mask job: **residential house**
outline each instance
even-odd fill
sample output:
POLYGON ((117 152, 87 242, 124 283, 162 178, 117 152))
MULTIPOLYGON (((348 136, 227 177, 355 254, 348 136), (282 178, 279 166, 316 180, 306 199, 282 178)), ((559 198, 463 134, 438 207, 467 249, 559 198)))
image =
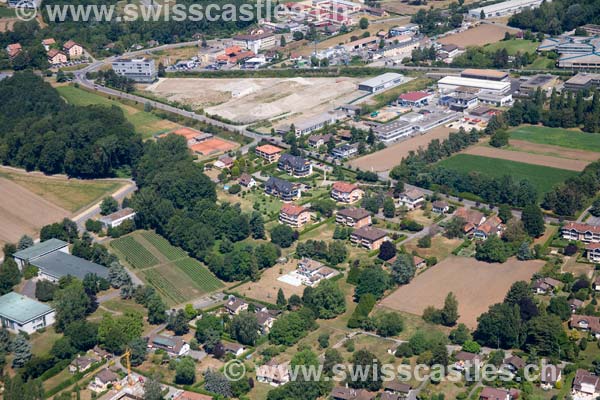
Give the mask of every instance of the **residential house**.
POLYGON ((182 337, 176 336, 153 335, 149 338, 147 346, 150 349, 156 350, 159 349, 166 351, 170 356, 174 357, 183 356, 189 353, 191 347, 184 341, 182 337))
POLYGON ((600 339, 600 318, 595 316, 587 316, 575 314, 571 316, 569 322, 569 326, 571 329, 575 329, 583 331, 589 331, 590 333, 600 339))
POLYGON ((358 145, 359 144, 356 143, 352 144, 342 144, 342 145, 335 148, 331 152, 334 157, 340 159, 349 158, 357 154, 358 154, 358 145))
POLYGON ((246 173, 243 173, 238 180, 238 183, 243 186, 249 188, 255 187, 256 186, 256 182, 254 178, 250 175, 246 173))
POLYGON ((577 241, 581 241, 587 243, 600 243, 600 226, 591 225, 583 223, 575 222, 570 222, 561 227, 561 234, 564 239, 577 241))
POLYGON ((593 286, 594 290, 596 291, 600 291, 600 276, 597 276, 594 281, 593 286))
POLYGON ((334 387, 330 394, 331 399, 336 400, 371 400, 376 397, 377 393, 373 393, 368 391, 364 389, 357 389, 342 387, 334 387))
POLYGON ((521 358, 515 355, 512 356, 507 358, 503 361, 503 365, 508 369, 514 373, 515 373, 519 370, 524 368, 526 364, 526 362, 521 358))
POLYGON ((255 152, 258 156, 270 163, 278 161, 282 153, 283 149, 273 145, 267 144, 260 146, 256 147, 255 152))
POLYGON ((457 371, 463 371, 477 365, 481 364, 482 360, 480 355, 464 351, 458 351, 454 356, 455 362, 454 366, 457 371))
POLYGON ((84 372, 88 370, 97 360, 89 357, 83 356, 79 356, 72 360, 69 366, 69 372, 73 374, 80 372, 84 372))
POLYGON ((370 250, 378 250, 383 242, 389 240, 387 232, 377 228, 371 227, 364 227, 357 229, 351 234, 350 239, 352 244, 361 246, 369 249, 370 250))
POLYGON ((540 377, 540 384, 541 388, 545 390, 549 390, 557 386, 555 385, 562 380, 562 369, 555 365, 542 363, 542 367, 540 377))
POLYGON ((112 354, 105 350, 101 348, 97 345, 96 344, 92 350, 93 354, 99 358, 107 360, 112 357, 112 354))
POLYGON ((242 355, 246 350, 244 346, 238 343, 226 342, 227 343, 223 343, 223 350, 227 353, 233 354, 236 358, 242 355))
POLYGON ((56 43, 55 39, 51 38, 47 38, 47 39, 42 40, 42 45, 44 48, 47 53, 53 45, 54 46, 56 43))
POLYGON ((20 43, 16 43, 12 44, 9 44, 6 48, 6 50, 10 59, 14 58, 15 57, 22 51, 22 47, 20 43))
POLYGON ((263 383, 267 383, 273 386, 277 387, 284 384, 288 383, 290 381, 289 362, 287 362, 282 364, 270 363, 257 367, 256 372, 256 377, 259 382, 263 383))
POLYGON ((465 223, 463 230, 465 234, 472 234, 477 227, 483 223, 486 219, 483 213, 479 211, 465 208, 466 207, 462 207, 457 210, 453 216, 463 219, 465 223))
POLYGON ((445 44, 441 46, 441 47, 438 51, 439 58, 445 62, 450 63, 457 55, 461 54, 464 50, 458 46, 454 44, 445 44))
POLYGON ((383 388, 384 392, 382 394, 382 400, 383 400, 383 395, 387 393, 388 395, 391 394, 397 396, 397 398, 402 399, 407 398, 412 390, 412 386, 409 384, 393 380, 394 381, 383 381, 383 388))
POLYGON ((54 324, 55 320, 55 309, 48 305, 15 292, 10 292, 0 297, 0 322, 1 326, 11 332, 16 334, 22 331, 30 334, 54 324))
POLYGON ((106 391, 110 385, 114 385, 120 379, 119 375, 112 371, 107 368, 104 368, 95 376, 93 381, 91 381, 88 387, 90 390, 96 393, 100 393, 106 391))
POLYGON ((249 307, 248 303, 240 299, 233 296, 231 296, 228 300, 224 305, 225 308, 227 312, 231 315, 237 315, 241 313, 243 311, 247 311, 249 307))
POLYGON ((575 298, 573 298, 568 300, 568 304, 572 313, 574 313, 579 309, 583 307, 584 303, 583 301, 575 298))
POLYGON ((473 234, 474 238, 481 240, 485 240, 492 236, 501 236, 503 231, 505 227, 501 220, 498 216, 491 216, 475 229, 473 234))
POLYGON ((511 400, 517 398, 511 394, 511 391, 502 388, 498 388, 484 387, 480 393, 479 400, 511 400))
POLYGON ((55 49, 50 49, 47 54, 48 63, 53 66, 60 65, 68 62, 67 57, 62 51, 55 49))
POLYGON ((278 169, 282 170, 295 177, 304 177, 312 175, 312 163, 308 160, 302 157, 298 156, 294 156, 286 153, 281 155, 278 161, 278 169))
POLYGON ((235 35, 233 38, 233 44, 240 47, 245 48, 255 53, 257 53, 262 50, 268 49, 276 46, 277 44, 276 36, 271 32, 267 30, 258 30, 245 34, 235 35))
POLYGON ((418 256, 414 255, 413 256, 413 261, 416 269, 422 268, 427 266, 427 264, 426 260, 418 256))
POLYGON ((398 207, 405 207, 410 210, 413 210, 420 207, 424 204, 425 200, 424 193, 417 189, 411 189, 400 194, 397 200, 396 205, 398 207))
POLYGON ((600 395, 600 377, 599 377, 591 372, 583 369, 578 369, 574 378, 572 386, 572 395, 582 399, 594 399, 600 395))
POLYGON ((439 200, 432 202, 432 212, 440 214, 444 214, 448 212, 449 210, 449 206, 448 202, 439 200))
POLYGON ((279 214, 279 222, 283 224, 287 225, 293 228, 299 229, 310 222, 311 218, 310 210, 304 207, 289 203, 285 203, 282 207, 279 214))
POLYGON ((268 311, 257 311, 256 314, 257 321, 260 327, 261 334, 265 335, 269 333, 276 319, 272 313, 268 311))
POLYGON ((279 197, 282 201, 286 202, 290 202, 298 199, 301 197, 300 184, 294 183, 275 177, 270 177, 265 185, 265 193, 272 196, 279 197))
POLYGON ((585 247, 585 255, 587 259, 591 262, 596 263, 600 263, 600 243, 588 243, 585 247))
POLYGON ((347 208, 338 211, 336 215, 336 222, 343 225, 356 228, 360 228, 371 225, 371 213, 363 208, 347 208))
POLYGON ((322 279, 329 279, 339 274, 339 272, 324 265, 318 261, 307 258, 303 258, 298 262, 298 266, 295 272, 296 276, 301 280, 304 285, 312 287, 317 285, 322 279))
POLYGON ((322 135, 311 135, 308 139, 308 145, 314 148, 317 148, 324 145, 330 141, 333 137, 333 135, 331 134, 324 134, 322 135))
POLYGON ((535 294, 545 295, 554 290, 559 286, 561 282, 555 279, 547 277, 536 279, 532 286, 532 290, 533 290, 535 294))
POLYGON ((222 155, 224 156, 219 157, 217 161, 214 162, 214 167, 221 170, 228 169, 229 169, 233 166, 235 159, 227 155, 222 155))
POLYGON ((102 217, 98 220, 103 224, 104 227, 109 228, 115 228, 119 226, 124 222, 128 220, 133 220, 136 214, 132 208, 126 207, 114 213, 102 217))
POLYGON ((80 58, 84 55, 84 50, 82 46, 72 40, 68 40, 63 46, 63 49, 71 60, 80 58))
POLYGON ((332 187, 331 197, 338 202, 350 204, 361 200, 364 195, 364 191, 360 189, 357 185, 345 182, 335 182, 332 187))

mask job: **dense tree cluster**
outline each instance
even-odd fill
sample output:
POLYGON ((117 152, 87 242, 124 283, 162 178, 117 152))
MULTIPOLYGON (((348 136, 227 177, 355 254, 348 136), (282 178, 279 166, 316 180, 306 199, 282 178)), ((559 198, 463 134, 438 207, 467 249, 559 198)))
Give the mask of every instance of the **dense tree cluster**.
POLYGON ((132 125, 126 119, 121 108, 94 105, 85 107, 69 105, 62 100, 57 91, 39 77, 30 72, 23 72, 0 82, 0 98, 4 99, 0 112, 0 163, 20 167, 30 170, 37 169, 49 174, 64 173, 74 177, 93 178, 111 176, 120 168, 131 165, 138 159, 141 148, 141 138, 135 133, 132 125))
POLYGON ((345 261, 348 255, 348 251, 346 245, 341 240, 335 240, 328 243, 324 241, 309 240, 304 242, 298 243, 296 250, 296 254, 301 257, 307 257, 326 261, 332 265, 336 265, 345 261))
POLYGON ((429 36, 438 35, 461 26, 463 19, 462 8, 458 7, 458 3, 452 3, 450 10, 450 17, 439 9, 430 8, 430 9, 421 8, 416 14, 411 17, 411 22, 418 24, 421 32, 429 36))
POLYGON ((581 172, 576 176, 567 179, 564 183, 559 185, 545 195, 542 205, 545 209, 551 210, 559 215, 574 215, 579 210, 589 203, 600 187, 600 162, 595 162, 590 164, 581 172))
POLYGON ((509 21, 509 25, 520 28, 554 35, 573 30, 578 27, 587 23, 598 24, 600 21, 597 11, 599 5, 596 0, 588 1, 556 0, 558 1, 544 2, 538 7, 532 9, 527 8, 512 16, 509 21))

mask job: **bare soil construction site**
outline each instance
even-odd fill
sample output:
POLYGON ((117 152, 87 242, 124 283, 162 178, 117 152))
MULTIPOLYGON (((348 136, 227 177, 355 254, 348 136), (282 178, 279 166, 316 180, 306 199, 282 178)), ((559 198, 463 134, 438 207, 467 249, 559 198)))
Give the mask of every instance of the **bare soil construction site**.
POLYGON ((441 44, 454 44, 461 47, 476 46, 482 46, 488 44, 497 42, 503 39, 506 32, 514 33, 515 31, 504 26, 486 23, 459 33, 449 35, 438 40, 441 44))
POLYGON ((206 113, 240 123, 250 123, 277 118, 297 117, 306 113, 310 116, 327 111, 356 98, 365 93, 357 91, 357 83, 365 79, 359 78, 340 77, 336 78, 280 78, 232 79, 174 78, 164 78, 145 89, 156 96, 190 105, 195 109, 203 109, 206 113))

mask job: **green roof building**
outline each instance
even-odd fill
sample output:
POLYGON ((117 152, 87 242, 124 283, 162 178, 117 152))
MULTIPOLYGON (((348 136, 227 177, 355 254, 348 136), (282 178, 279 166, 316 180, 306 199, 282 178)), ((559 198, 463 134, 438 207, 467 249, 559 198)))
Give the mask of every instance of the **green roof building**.
POLYGON ((12 255, 19 267, 23 267, 25 264, 30 263, 39 258, 57 251, 68 253, 68 243, 58 239, 53 238, 39 243, 17 252, 12 255))
POLYGON ((38 330, 54 324, 55 320, 55 310, 49 306, 45 304, 27 297, 18 293, 12 292, 0 297, 0 322, 2 326, 12 332, 16 333, 23 331, 30 334, 38 330))

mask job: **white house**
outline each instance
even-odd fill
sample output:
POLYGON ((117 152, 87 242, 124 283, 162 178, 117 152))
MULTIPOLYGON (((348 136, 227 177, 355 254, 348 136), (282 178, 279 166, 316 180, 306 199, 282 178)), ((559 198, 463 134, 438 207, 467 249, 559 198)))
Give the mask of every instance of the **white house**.
POLYGON ((98 220, 103 224, 104 227, 109 228, 115 228, 122 224, 125 220, 132 220, 136 215, 135 211, 131 208, 124 208, 116 212, 102 217, 98 220))
POLYGON ((267 364, 260 366, 256 369, 256 376, 258 381, 263 383, 267 383, 276 387, 288 383, 290 379, 289 367, 289 363, 285 363, 283 364, 267 364))
POLYGON ((415 209, 421 206, 425 202, 424 193, 416 189, 413 189, 408 191, 401 193, 397 201, 397 206, 403 206, 411 210, 415 209))
POLYGON ((47 305, 17 293, 11 292, 0 297, 0 322, 2 327, 14 333, 25 332, 29 334, 36 332, 38 330, 54 324, 55 320, 55 310, 47 305))

